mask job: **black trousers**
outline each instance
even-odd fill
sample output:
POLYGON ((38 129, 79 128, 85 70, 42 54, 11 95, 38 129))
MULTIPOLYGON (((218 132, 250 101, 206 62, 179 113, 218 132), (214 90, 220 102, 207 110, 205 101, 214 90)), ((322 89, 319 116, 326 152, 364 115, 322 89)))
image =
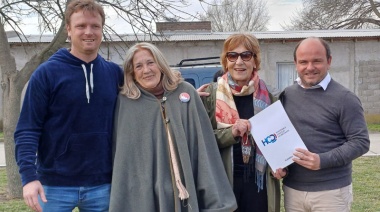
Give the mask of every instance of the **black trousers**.
POLYGON ((266 176, 264 176, 264 185, 263 190, 258 191, 258 186, 256 185, 255 178, 251 177, 245 180, 244 177, 234 177, 233 182, 233 188, 237 202, 238 208, 235 212, 268 212, 267 190, 266 189, 266 179, 265 181, 266 176))

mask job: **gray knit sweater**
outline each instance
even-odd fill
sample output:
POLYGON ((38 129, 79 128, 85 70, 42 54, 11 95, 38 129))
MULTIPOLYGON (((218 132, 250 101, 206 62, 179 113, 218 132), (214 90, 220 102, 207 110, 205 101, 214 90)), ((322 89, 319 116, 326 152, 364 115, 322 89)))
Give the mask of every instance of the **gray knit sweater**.
POLYGON ((363 109, 360 101, 356 95, 332 79, 325 91, 323 88, 311 89, 305 89, 296 84, 289 87, 281 94, 280 98, 289 117, 309 151, 320 155, 321 169, 316 171, 307 169, 295 163, 289 166, 289 175, 282 181, 285 185, 296 190, 307 191, 320 191, 340 188, 349 185, 352 181, 352 161, 367 152, 370 144, 369 137, 363 113, 363 109))

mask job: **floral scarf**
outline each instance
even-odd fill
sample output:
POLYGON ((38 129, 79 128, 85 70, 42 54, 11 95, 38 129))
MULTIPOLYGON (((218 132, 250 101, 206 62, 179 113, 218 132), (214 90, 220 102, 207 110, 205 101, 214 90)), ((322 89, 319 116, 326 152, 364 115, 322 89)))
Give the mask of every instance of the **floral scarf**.
MULTIPOLYGON (((253 93, 253 99, 254 113, 255 115, 271 104, 271 102, 267 88, 263 80, 260 80, 258 75, 254 74, 248 84, 242 87, 236 84, 228 72, 217 81, 218 86, 216 93, 216 109, 215 113, 218 129, 232 126, 239 118, 239 115, 234 101, 233 96, 245 96, 253 93)), ((242 146, 242 150, 243 160, 245 164, 253 164, 253 159, 254 149, 256 149, 255 160, 256 183, 258 184, 259 191, 263 189, 264 176, 267 163, 261 152, 253 140, 252 136, 248 133, 243 136, 241 144, 242 146)))

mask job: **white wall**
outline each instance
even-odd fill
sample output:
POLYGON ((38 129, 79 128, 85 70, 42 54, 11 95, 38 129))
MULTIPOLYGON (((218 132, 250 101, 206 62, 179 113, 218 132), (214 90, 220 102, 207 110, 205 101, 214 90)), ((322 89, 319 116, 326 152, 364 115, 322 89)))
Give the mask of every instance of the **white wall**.
MULTIPOLYGON (((338 41, 329 42, 333 58, 330 73, 334 79, 357 94, 359 94, 359 83, 370 83, 377 79, 375 74, 375 78, 371 80, 362 80, 359 76, 362 67, 358 66, 364 62, 372 64, 374 61, 380 62, 380 42, 376 40, 358 41, 350 40, 338 41)), ((220 56, 222 49, 223 41, 184 41, 182 42, 159 42, 155 43, 158 47, 165 55, 170 65, 174 65, 178 63, 183 59, 201 57, 220 56)), ((265 82, 273 87, 277 86, 277 79, 276 62, 293 62, 293 52, 297 42, 272 42, 265 42, 265 40, 260 41, 262 56, 262 63, 260 73, 261 78, 265 80, 265 82)), ((132 42, 126 43, 120 42, 115 42, 109 44, 103 43, 101 47, 100 54, 104 57, 119 64, 123 64, 123 60, 126 50, 124 50, 135 43, 132 42)), ((21 45, 11 45, 11 50, 16 59, 18 69, 22 68, 32 55, 36 51, 42 48, 45 44, 36 44, 27 47, 26 52, 21 45)), ((378 94, 380 91, 380 90, 372 93, 378 94)))

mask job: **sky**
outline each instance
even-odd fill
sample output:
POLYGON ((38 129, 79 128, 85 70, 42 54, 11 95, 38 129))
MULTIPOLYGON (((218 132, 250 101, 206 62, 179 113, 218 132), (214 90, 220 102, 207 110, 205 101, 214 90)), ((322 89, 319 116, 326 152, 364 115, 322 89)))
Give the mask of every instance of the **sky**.
MULTIPOLYGON (((268 31, 282 31, 280 24, 283 24, 290 19, 291 16, 295 13, 297 9, 302 9, 302 0, 267 0, 267 7, 271 18, 268 25, 268 31)), ((201 5, 199 2, 201 0, 186 0, 191 5, 183 9, 183 10, 188 12, 192 14, 200 13, 204 13, 202 6, 206 9, 206 5, 204 4, 201 5)), ((28 22, 22 26, 22 28, 25 34, 39 34, 37 24, 37 18, 28 18, 28 22)), ((112 14, 108 14, 111 16, 111 20, 107 19, 106 22, 109 23, 113 23, 114 29, 119 33, 132 33, 130 27, 126 27, 124 22, 119 24, 119 20, 112 20, 112 14)), ((213 0, 211 0, 204 0, 209 2, 213 0)), ((7 31, 12 29, 6 28, 7 31)))
MULTIPOLYGON (((302 8, 302 0, 265 0, 263 1, 267 1, 267 6, 271 19, 268 26, 268 30, 271 31, 282 31, 280 24, 282 24, 291 17, 296 10, 302 8)), ((188 9, 188 11, 192 11, 193 14, 197 12, 205 13, 201 6, 199 2, 199 0, 186 0, 193 5, 186 9, 188 9)), ((207 0, 206 1, 210 2, 213 0, 207 0)))
POLYGON ((268 0, 267 3, 268 8, 271 19, 268 27, 269 31, 282 31, 280 24, 284 25, 284 22, 288 21, 293 15, 296 11, 302 9, 302 0, 268 0))

